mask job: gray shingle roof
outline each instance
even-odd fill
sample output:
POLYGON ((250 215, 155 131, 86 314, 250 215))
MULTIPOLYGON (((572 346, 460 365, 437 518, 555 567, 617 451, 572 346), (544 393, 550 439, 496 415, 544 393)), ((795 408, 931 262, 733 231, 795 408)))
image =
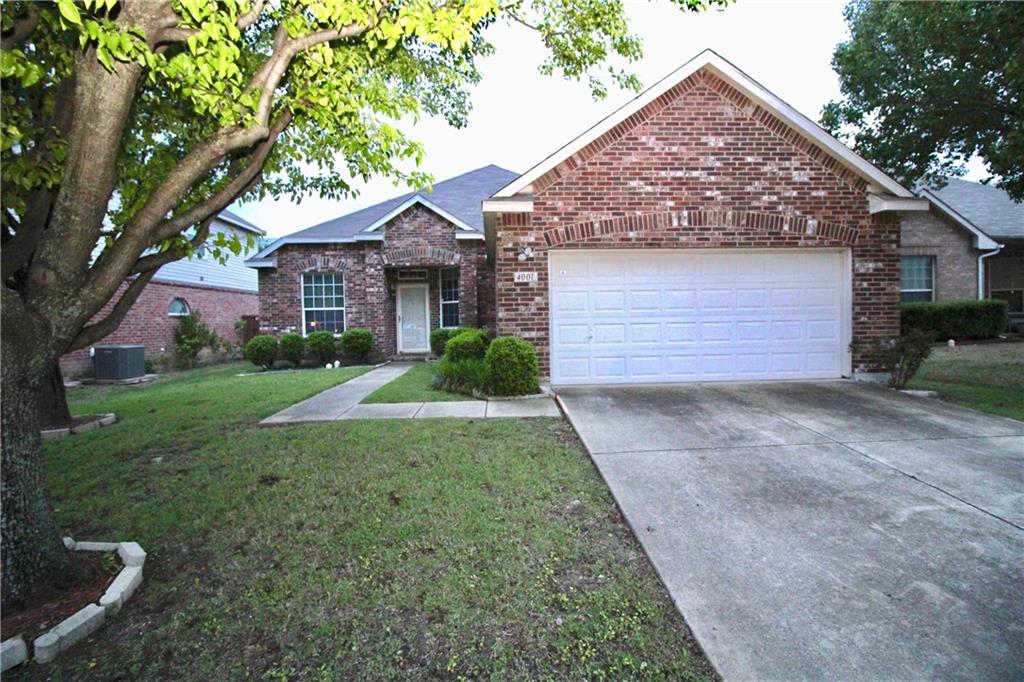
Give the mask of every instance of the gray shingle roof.
POLYGON ((219 217, 229 222, 231 222, 242 228, 260 235, 264 235, 267 233, 257 226, 231 211, 225 209, 220 212, 219 217))
POLYGON ((306 239, 319 238, 338 238, 352 236, 364 230, 415 196, 419 196, 450 214, 477 231, 483 231, 483 216, 481 202, 519 175, 492 164, 462 174, 435 184, 432 191, 422 190, 405 194, 296 232, 287 236, 306 239))
POLYGON ((946 186, 940 189, 930 189, 938 198, 970 221, 979 229, 994 239, 1024 239, 1024 203, 1014 202, 1006 192, 994 186, 985 185, 956 178, 949 178, 946 186))

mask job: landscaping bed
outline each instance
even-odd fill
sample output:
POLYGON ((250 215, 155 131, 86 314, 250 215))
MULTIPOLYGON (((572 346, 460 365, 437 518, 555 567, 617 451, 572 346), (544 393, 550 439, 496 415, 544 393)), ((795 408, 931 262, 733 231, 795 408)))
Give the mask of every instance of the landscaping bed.
POLYGON ((908 385, 910 389, 935 391, 940 398, 974 409, 1024 421, 1024 342, 1014 342, 958 344, 954 349, 943 345, 937 346, 908 385))
POLYGON ((273 429, 257 428, 258 420, 356 374, 352 371, 271 373, 257 379, 233 376, 241 370, 235 366, 178 375, 146 387, 85 389, 70 395, 76 412, 117 412, 121 425, 46 444, 48 473, 63 531, 75 537, 131 537, 147 548, 146 581, 127 608, 93 635, 94 645, 73 648, 45 669, 31 664, 10 673, 11 680, 35 677, 110 679, 238 679, 613 678, 706 679, 714 676, 569 426, 558 419, 510 420, 346 421, 273 429))

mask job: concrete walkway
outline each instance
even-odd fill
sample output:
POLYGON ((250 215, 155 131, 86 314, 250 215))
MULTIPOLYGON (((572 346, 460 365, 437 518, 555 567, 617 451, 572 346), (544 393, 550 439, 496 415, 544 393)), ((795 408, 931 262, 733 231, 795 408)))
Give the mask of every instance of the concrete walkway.
POLYGON ((465 401, 360 404, 362 400, 381 387, 401 376, 411 368, 411 364, 392 363, 373 370, 289 407, 261 421, 261 425, 266 426, 340 420, 369 419, 454 418, 558 417, 562 415, 551 398, 502 401, 469 400, 465 401))

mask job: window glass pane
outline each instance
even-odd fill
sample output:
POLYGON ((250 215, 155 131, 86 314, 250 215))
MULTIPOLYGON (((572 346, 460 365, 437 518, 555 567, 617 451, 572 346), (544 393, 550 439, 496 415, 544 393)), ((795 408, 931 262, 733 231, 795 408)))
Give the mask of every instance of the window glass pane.
POLYGON ((459 326, 459 307, 457 302, 443 302, 441 308, 441 327, 455 327, 459 326))
POLYGON ((445 302, 459 301, 459 270, 455 268, 450 269, 441 270, 441 300, 445 302))
POLYGON ((927 301, 932 301, 932 295, 930 291, 903 291, 901 294, 901 303, 927 301))
POLYGON ((302 299, 304 311, 303 326, 306 334, 316 331, 328 331, 334 333, 344 332, 344 284, 342 276, 326 273, 304 273, 302 280, 302 299))
POLYGON ((169 305, 168 310, 168 315, 177 316, 189 315, 189 308, 187 302, 181 298, 174 298, 169 305))
POLYGON ((924 290, 931 291, 933 282, 933 259, 929 256, 906 256, 901 258, 901 290, 924 290))

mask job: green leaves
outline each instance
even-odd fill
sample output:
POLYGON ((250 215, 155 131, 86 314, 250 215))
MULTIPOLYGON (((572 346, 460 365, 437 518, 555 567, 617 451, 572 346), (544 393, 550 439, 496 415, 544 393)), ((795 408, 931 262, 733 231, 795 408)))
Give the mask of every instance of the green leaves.
POLYGON ((80 12, 72 0, 57 0, 57 6, 62 17, 71 24, 80 25, 82 22, 80 12))
POLYGON ((964 174, 967 161, 976 155, 981 157, 1002 188, 1017 198, 1024 198, 1024 79, 1021 57, 1024 40, 1024 14, 1016 3, 1002 2, 923 3, 901 2, 876 3, 864 1, 851 2, 844 10, 851 38, 835 47, 832 64, 839 74, 843 97, 826 105, 821 114, 822 125, 851 144, 860 153, 910 187, 922 179, 941 182, 940 176, 964 174))

